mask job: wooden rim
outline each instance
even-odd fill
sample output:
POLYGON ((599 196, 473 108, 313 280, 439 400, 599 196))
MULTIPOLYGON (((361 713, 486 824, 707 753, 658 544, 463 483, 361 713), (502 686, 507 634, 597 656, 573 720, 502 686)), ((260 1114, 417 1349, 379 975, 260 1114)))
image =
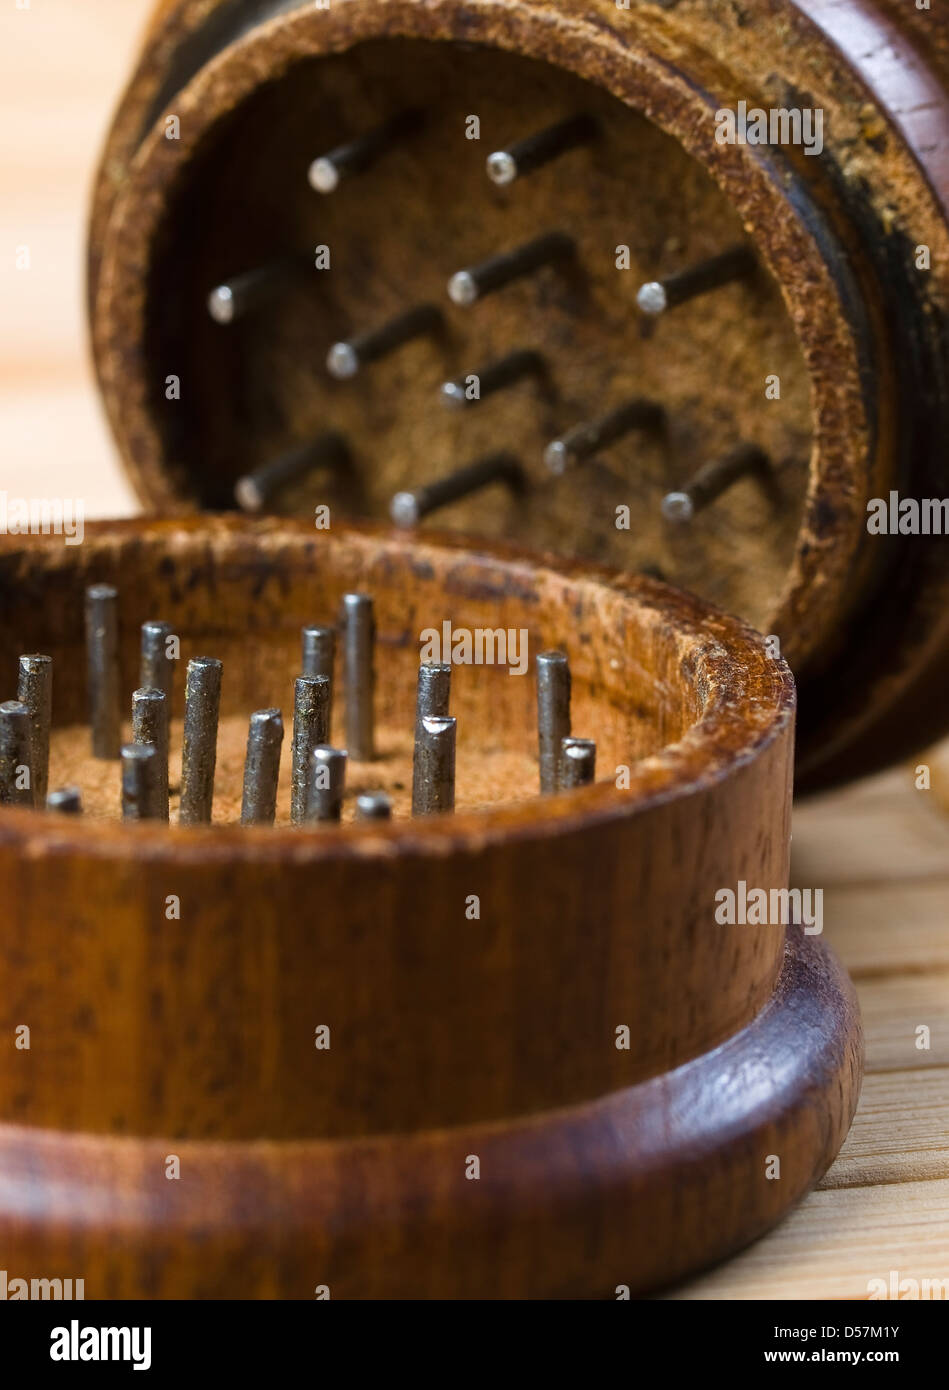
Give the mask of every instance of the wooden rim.
POLYGON ((86 1277, 85 1298, 182 1296, 309 1299, 321 1284, 336 1298, 615 1297, 618 1285, 642 1294, 734 1252, 767 1230, 823 1175, 847 1133, 858 1099, 863 1047, 854 989, 830 951, 794 928, 774 995, 749 1025, 718 1048, 665 1075, 583 1105, 512 1122, 361 1141, 222 1145, 64 1134, 0 1125, 0 1229, 10 1271, 28 1267, 42 1247, 47 1274, 78 1273, 73 1253, 92 1232, 100 1246, 93 1274, 86 1277), (181 1159, 181 1182, 165 1178, 169 1154, 181 1159), (464 1177, 470 1155, 480 1158, 480 1180, 464 1177), (780 1180, 767 1175, 775 1156, 781 1160, 780 1180))

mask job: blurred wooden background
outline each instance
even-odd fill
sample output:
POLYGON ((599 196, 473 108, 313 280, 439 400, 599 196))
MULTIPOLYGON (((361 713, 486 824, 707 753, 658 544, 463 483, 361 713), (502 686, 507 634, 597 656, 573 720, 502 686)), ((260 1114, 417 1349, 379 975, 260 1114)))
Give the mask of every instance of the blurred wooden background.
MULTIPOLYGON (((911 768, 903 768, 799 807, 795 817, 795 882, 825 891, 825 932, 857 980, 868 1036, 868 1071, 858 1116, 844 1151, 821 1186, 775 1232, 735 1259, 675 1292, 685 1298, 865 1298, 873 1278, 949 1278, 949 815, 940 809, 936 791, 916 791, 911 768), (919 1027, 930 1029, 929 1049, 916 1046, 919 1027)), ((84 227, 92 173, 108 120, 125 79, 150 0, 32 0, 25 10, 6 0, 0 11, 0 485, 14 495, 83 496, 88 516, 133 515, 139 508, 120 470, 96 397, 87 355, 83 300, 84 227), (16 269, 17 249, 29 247, 31 268, 16 269)), ((945 749, 916 760, 929 763, 949 781, 949 754, 945 749)))

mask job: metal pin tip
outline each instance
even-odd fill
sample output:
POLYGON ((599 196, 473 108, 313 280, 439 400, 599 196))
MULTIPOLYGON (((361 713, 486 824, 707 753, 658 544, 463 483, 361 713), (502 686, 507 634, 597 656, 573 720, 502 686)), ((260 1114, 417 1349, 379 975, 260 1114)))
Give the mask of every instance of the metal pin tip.
POLYGON ((640 288, 637 294, 637 304, 641 311, 654 316, 658 316, 665 312, 668 306, 668 299, 666 291, 661 282, 645 282, 640 288))
POLYGON ((562 749, 564 757, 577 762, 586 761, 596 749, 595 741, 576 738, 564 738, 562 742, 562 749))
POLYGON ((361 793, 356 799, 356 817, 360 820, 391 820, 391 801, 385 792, 379 791, 377 792, 361 793))
POLYGON ((469 271, 463 270, 453 275, 448 284, 448 294, 451 301, 458 306, 467 307, 476 302, 479 296, 478 286, 475 278, 469 271))
POLYGON ((42 668, 47 668, 52 665, 52 657, 44 654, 24 654, 19 657, 19 665, 21 670, 30 672, 38 670, 42 668))
POLYGON ((157 748, 153 744, 133 743, 122 745, 120 752, 123 762, 135 762, 142 763, 149 762, 158 757, 157 748))
POLYGON ((207 306, 210 317, 218 324, 227 325, 234 321, 236 308, 232 288, 227 285, 221 285, 212 290, 208 297, 207 306))
POLYGON ((279 726, 282 730, 282 711, 278 708, 270 708, 253 712, 250 717, 250 724, 255 727, 274 726, 279 726))
POLYGON ((558 476, 562 475, 566 470, 569 458, 569 448, 563 440, 555 440, 548 445, 544 454, 544 462, 549 471, 558 476))
POLYGON ((247 512, 259 512, 264 507, 264 498, 259 486, 253 477, 245 476, 238 479, 234 488, 234 497, 241 509, 247 512))
POLYGON ((456 728, 457 720, 454 716, 428 715, 422 718, 420 722, 422 727, 430 734, 437 737, 446 735, 456 728))
POLYGON ((569 737, 563 738, 561 746, 562 768, 560 790, 570 790, 592 785, 595 781, 596 769, 596 744, 594 740, 569 737))
POLYGON ((467 403, 465 386, 461 383, 453 381, 447 381, 440 387, 440 394, 442 402, 446 407, 454 409, 463 408, 467 403))
POLYGON ((664 496, 661 503, 661 512, 664 519, 671 522, 680 523, 686 523, 692 520, 694 515, 694 504, 688 493, 673 491, 664 496))
POLYGON ((118 592, 114 586, 106 584, 97 584, 89 586, 86 590, 86 596, 89 600, 96 601, 105 601, 117 598, 118 592))
POLYGON ((348 750, 336 748, 326 745, 317 745, 312 750, 310 762, 312 767, 328 767, 331 779, 336 783, 344 774, 349 758, 348 750))
POLYGON ((332 346, 327 357, 327 369, 331 376, 338 380, 349 380, 358 374, 360 364, 358 354, 351 344, 346 342, 338 342, 332 346))
POLYGON ((492 182, 499 186, 507 186, 516 181, 519 172, 515 158, 508 151, 496 151, 489 155, 486 162, 487 173, 492 182))
POLYGON ((82 800, 80 788, 70 786, 53 791, 48 795, 46 805, 48 810, 69 814, 79 814, 82 810, 82 800))
POLYGON ((25 716, 28 717, 30 712, 28 706, 23 702, 16 700, 9 700, 0 703, 0 715, 21 717, 25 716))
POLYGON ((412 492, 403 491, 395 494, 390 503, 390 517, 395 524, 401 527, 411 527, 417 524, 419 517, 417 500, 412 492))
POLYGON ((308 171, 308 181, 313 190, 324 195, 332 193, 338 188, 340 181, 339 171, 333 161, 326 157, 321 157, 314 160, 311 164, 308 171))
POLYGON ((166 699, 165 692, 159 688, 153 687, 141 687, 133 692, 132 699, 134 703, 161 703, 166 699))
POLYGON ((367 594, 359 592, 348 592, 342 596, 342 605, 344 612, 353 612, 372 607, 373 601, 371 596, 367 594))

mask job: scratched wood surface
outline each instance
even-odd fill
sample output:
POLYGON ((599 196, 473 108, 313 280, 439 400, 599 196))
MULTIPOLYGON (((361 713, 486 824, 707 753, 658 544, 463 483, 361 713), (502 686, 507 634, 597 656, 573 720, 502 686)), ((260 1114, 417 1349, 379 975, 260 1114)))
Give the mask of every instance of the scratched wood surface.
MULTIPOLYGON (((799 807, 795 819, 795 881, 803 887, 824 888, 825 933, 855 977, 868 1032, 868 1073, 856 1122, 842 1153, 822 1184, 778 1229, 745 1253, 673 1292, 678 1298, 864 1298, 871 1278, 949 1276, 949 810, 949 751, 929 757, 944 790, 916 791, 911 770, 902 768, 799 807), (918 1047, 919 1029, 929 1028, 929 1048, 918 1047)), ((133 515, 138 508, 114 455, 95 395, 86 353, 81 280, 88 187, 102 136, 151 0, 33 0, 28 10, 6 5, 0 11, 0 292, 0 486, 15 495, 83 496, 87 516, 133 515), (17 270, 17 247, 29 246, 31 268, 17 270)))

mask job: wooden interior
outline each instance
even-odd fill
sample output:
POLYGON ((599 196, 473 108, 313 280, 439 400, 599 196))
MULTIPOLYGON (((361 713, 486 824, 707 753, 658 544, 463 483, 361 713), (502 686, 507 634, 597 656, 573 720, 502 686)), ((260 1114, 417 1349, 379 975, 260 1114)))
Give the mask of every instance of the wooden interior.
POLYGON ((745 240, 740 218, 705 170, 657 127, 593 84, 522 57, 443 44, 388 40, 298 65, 281 83, 263 86, 207 139, 171 198, 156 244, 149 290, 148 371, 170 466, 198 504, 211 511, 232 507, 235 479, 329 427, 341 431, 352 449, 348 468, 323 471, 275 499, 270 510, 303 517, 325 502, 346 513, 387 519, 389 500, 398 488, 425 482, 501 447, 520 457, 530 482, 525 494, 494 487, 433 517, 431 525, 562 550, 631 570, 650 569, 762 625, 777 605, 799 530, 811 452, 811 404, 805 363, 777 286, 763 268, 751 282, 726 288, 657 325, 637 312, 638 285, 745 240), (452 306, 445 289, 452 272, 549 230, 567 230, 578 241, 576 267, 547 270, 468 310, 452 306), (660 498, 741 439, 757 439, 773 459, 772 489, 746 479, 690 529, 659 524, 660 498), (306 182, 306 151, 316 155, 411 104, 426 112, 426 129, 329 198, 316 195, 306 182), (509 191, 494 188, 483 167, 490 150, 578 110, 595 115, 603 136, 509 191), (637 431, 560 480, 548 474, 542 455, 549 440, 639 395, 657 400, 669 413, 666 431, 637 431), (324 363, 331 344, 428 301, 444 311, 444 333, 420 340, 347 382, 333 382, 324 363), (209 289, 238 272, 297 253, 309 264, 321 243, 332 249, 331 270, 306 269, 302 281, 245 319, 223 329, 204 312, 209 289), (526 381, 466 412, 445 410, 438 396, 442 382, 476 371, 520 346, 540 350, 547 364, 547 381, 526 381), (783 400, 775 410, 764 397, 764 363, 780 364, 783 400), (165 379, 173 371, 188 385, 180 401, 165 400, 165 379), (465 139, 466 115, 476 111, 481 122, 481 140, 465 139), (630 270, 617 272, 617 246, 630 247, 630 270), (630 528, 615 527, 619 506, 632 509, 630 528))

